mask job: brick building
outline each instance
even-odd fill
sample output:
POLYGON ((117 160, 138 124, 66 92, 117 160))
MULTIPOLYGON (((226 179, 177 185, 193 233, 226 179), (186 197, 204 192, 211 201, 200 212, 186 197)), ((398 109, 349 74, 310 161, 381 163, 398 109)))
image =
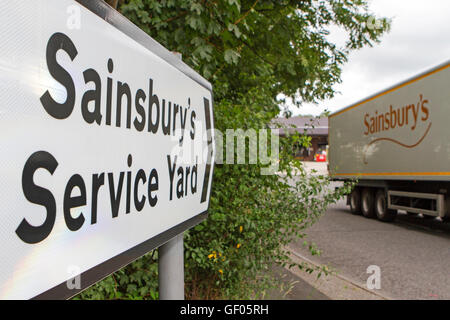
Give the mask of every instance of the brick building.
POLYGON ((326 153, 328 144, 328 118, 326 117, 319 118, 296 116, 298 117, 284 118, 279 118, 275 120, 277 123, 282 124, 285 128, 280 129, 280 138, 295 132, 304 133, 311 137, 311 145, 309 148, 305 148, 298 145, 293 147, 293 152, 296 158, 305 161, 314 161, 316 155, 326 153))

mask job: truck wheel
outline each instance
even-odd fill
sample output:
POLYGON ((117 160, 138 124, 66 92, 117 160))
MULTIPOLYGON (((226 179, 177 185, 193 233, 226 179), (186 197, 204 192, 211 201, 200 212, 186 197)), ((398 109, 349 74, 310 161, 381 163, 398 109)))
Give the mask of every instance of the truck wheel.
POLYGON ((360 188, 354 188, 354 189, 350 195, 349 196, 350 209, 351 213, 357 215, 361 214, 361 195, 360 188))
POLYGON ((397 211, 396 210, 388 209, 387 204, 386 193, 382 190, 378 190, 376 194, 375 201, 375 211, 377 218, 381 221, 386 222, 390 222, 394 221, 397 215, 397 211))
POLYGON ((364 188, 362 192, 361 201, 361 210, 363 215, 367 218, 373 218, 376 216, 375 213, 374 196, 373 192, 371 188, 364 188))

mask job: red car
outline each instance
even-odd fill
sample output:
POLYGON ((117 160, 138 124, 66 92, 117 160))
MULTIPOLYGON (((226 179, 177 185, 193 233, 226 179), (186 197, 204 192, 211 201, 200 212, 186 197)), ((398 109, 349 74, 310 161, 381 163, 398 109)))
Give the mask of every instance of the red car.
POLYGON ((315 161, 318 162, 326 162, 326 154, 316 154, 314 158, 315 161))

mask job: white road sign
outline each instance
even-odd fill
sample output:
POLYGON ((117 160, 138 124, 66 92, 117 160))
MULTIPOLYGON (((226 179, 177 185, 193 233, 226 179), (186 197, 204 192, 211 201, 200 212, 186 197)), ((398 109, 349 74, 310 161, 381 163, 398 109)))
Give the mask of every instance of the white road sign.
POLYGON ((0 298, 66 298, 74 294, 203 220, 208 209, 214 156, 213 133, 212 89, 210 84, 163 47, 102 1, 32 0, 1 1, 0 92, 0 236, 0 298), (78 280, 66 282, 74 277, 78 280))

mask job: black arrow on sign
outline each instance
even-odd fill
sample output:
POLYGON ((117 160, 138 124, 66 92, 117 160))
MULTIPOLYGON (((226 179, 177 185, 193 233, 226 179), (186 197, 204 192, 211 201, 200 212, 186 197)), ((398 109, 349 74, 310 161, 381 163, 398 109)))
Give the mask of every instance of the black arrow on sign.
POLYGON ((208 99, 204 98, 205 116, 206 120, 207 140, 207 145, 208 149, 207 160, 204 177, 202 193, 200 202, 202 203, 206 201, 209 184, 210 179, 211 163, 213 153, 213 149, 212 142, 213 144, 211 133, 211 122, 210 103, 208 99))

